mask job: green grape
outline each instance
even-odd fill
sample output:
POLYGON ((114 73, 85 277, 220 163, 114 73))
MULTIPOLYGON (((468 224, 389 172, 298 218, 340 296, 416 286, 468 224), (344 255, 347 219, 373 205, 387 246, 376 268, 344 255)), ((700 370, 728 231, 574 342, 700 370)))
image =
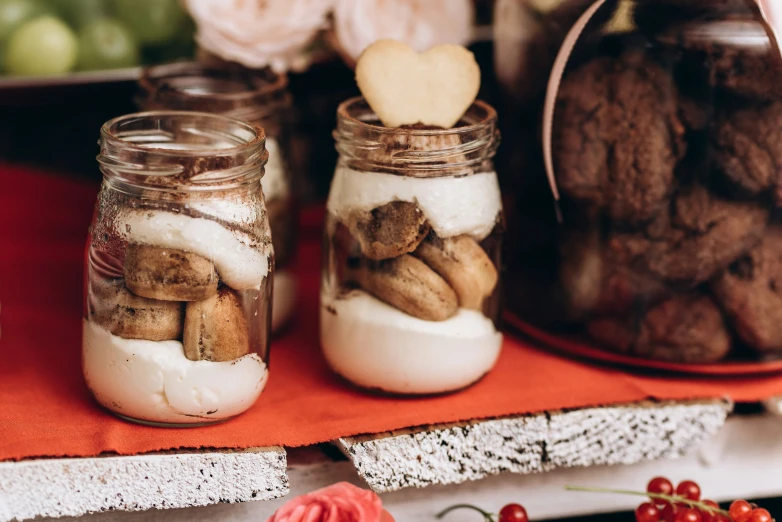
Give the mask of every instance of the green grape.
POLYGON ((44 4, 38 0, 0 0, 0 42, 5 41, 16 28, 26 21, 44 14, 51 14, 51 10, 44 4))
POLYGON ((139 64, 139 50, 133 34, 120 22, 112 19, 95 20, 81 29, 79 33, 79 68, 83 70, 99 70, 134 66, 139 64))
POLYGON ((143 50, 144 63, 156 64, 173 61, 184 58, 194 58, 196 50, 195 36, 195 24, 189 16, 183 18, 178 28, 175 36, 165 44, 153 46, 146 46, 143 50))
POLYGON ((59 14, 66 22, 77 30, 94 21, 111 15, 108 0, 50 0, 57 10, 59 14))
POLYGON ((10 36, 5 53, 5 67, 7 72, 12 75, 45 75, 66 73, 74 67, 77 61, 78 47, 76 36, 70 28, 58 18, 51 16, 44 16, 29 21, 17 28, 10 36))
POLYGON ((186 14, 180 5, 178 0, 114 0, 114 5, 117 15, 131 30, 142 45, 165 43, 175 37, 182 21, 186 14))

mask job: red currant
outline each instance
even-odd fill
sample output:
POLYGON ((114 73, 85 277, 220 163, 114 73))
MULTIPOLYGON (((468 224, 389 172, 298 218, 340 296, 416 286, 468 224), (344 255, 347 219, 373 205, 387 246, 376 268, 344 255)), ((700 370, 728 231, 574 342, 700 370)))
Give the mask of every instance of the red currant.
POLYGON ((674 522, 702 522, 701 515, 697 510, 690 508, 680 508, 675 514, 674 518, 674 522))
POLYGON ((750 519, 749 517, 750 522, 772 522, 772 518, 768 510, 761 508, 755 508, 751 513, 750 519))
MULTIPOLYGON (((655 477, 647 484, 647 492, 666 495, 672 495, 674 491, 673 485, 670 480, 664 477, 655 477)), ((666 501, 658 499, 653 499, 653 502, 659 507, 666 505, 666 501)))
POLYGON ((729 510, 730 516, 734 522, 748 522, 751 516, 753 509, 749 503, 744 500, 735 500, 731 505, 729 510))
POLYGON ((676 504, 665 503, 664 507, 662 508, 661 517, 665 522, 675 522, 675 518, 677 513, 682 510, 683 506, 676 504))
POLYGON ((660 512, 657 507, 653 504, 649 502, 646 502, 641 504, 636 508, 635 513, 636 522, 660 522, 660 512))
POLYGON ((683 497, 690 500, 697 501, 700 499, 701 490, 697 483, 690 480, 686 480, 679 483, 676 489, 676 495, 683 497))
POLYGON ((499 518, 498 522, 528 522, 528 516, 524 507, 518 504, 508 504, 501 509, 499 513, 499 518))
MULTIPOLYGON (((701 510, 701 517, 703 522, 722 522, 720 514, 714 511, 701 510)), ((717 511, 719 508, 718 504, 712 500, 703 500, 702 502, 703 504, 712 508, 717 511)))

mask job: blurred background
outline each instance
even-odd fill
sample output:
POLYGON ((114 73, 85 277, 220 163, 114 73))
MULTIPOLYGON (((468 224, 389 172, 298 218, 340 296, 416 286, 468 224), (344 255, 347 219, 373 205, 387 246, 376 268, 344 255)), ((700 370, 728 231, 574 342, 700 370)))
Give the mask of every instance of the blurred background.
MULTIPOLYGON (((22 163, 71 176, 98 180, 100 175, 95 160, 100 125, 111 118, 138 110, 133 100, 138 91, 137 82, 144 66, 178 61, 214 59, 214 55, 196 44, 198 22, 190 13, 209 8, 211 2, 168 0, 0 0, 0 161, 22 163)), ((342 100, 358 94, 351 66, 359 51, 373 39, 371 4, 377 4, 375 11, 383 11, 383 2, 311 0, 276 3, 284 9, 269 8, 269 18, 290 21, 302 16, 297 10, 324 11, 305 28, 291 22, 291 27, 232 27, 230 8, 216 25, 227 24, 227 32, 237 34, 246 29, 262 34, 257 46, 259 63, 288 74, 294 105, 294 135, 292 155, 304 160, 297 164, 296 191, 302 202, 325 199, 336 159, 331 133, 334 128, 336 107, 342 100), (264 55, 265 47, 285 48, 282 58, 272 53, 264 55), (343 28, 341 38, 335 36, 335 26, 343 28)), ((492 61, 492 22, 493 0, 456 0, 451 3, 462 26, 469 19, 469 27, 450 30, 442 38, 409 26, 411 13, 399 12, 399 25, 377 30, 380 38, 383 30, 410 32, 411 38, 423 46, 451 39, 470 45, 483 69, 483 98, 492 103, 497 100, 492 61)), ((387 19, 388 13, 376 12, 374 17, 387 19)))

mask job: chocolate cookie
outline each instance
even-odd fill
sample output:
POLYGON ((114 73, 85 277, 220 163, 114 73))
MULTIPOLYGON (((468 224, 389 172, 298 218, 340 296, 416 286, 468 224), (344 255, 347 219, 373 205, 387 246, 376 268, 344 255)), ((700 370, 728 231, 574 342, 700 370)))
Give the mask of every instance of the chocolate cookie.
POLYGON ((719 116, 712 140, 717 167, 727 178, 750 194, 756 194, 771 190, 778 204, 782 204, 782 102, 773 102, 766 104, 753 105, 730 111, 726 110, 719 116))
POLYGON ((403 201, 393 201, 367 212, 363 211, 355 211, 349 216, 347 225, 352 235, 360 244, 362 252, 365 256, 373 260, 382 260, 397 257, 414 251, 429 232, 430 228, 423 213, 415 203, 403 201))
POLYGON ((572 234, 563 242, 561 250, 560 282, 565 299, 567 314, 572 319, 578 319, 594 314, 627 314, 629 310, 646 309, 670 295, 670 289, 659 277, 633 266, 632 259, 610 241, 604 243, 595 229, 589 232, 572 234))
POLYGON ((726 16, 718 20, 696 21, 672 26, 656 37, 659 41, 681 53, 683 78, 692 81, 698 78, 704 83, 743 98, 765 101, 782 98, 782 61, 758 15, 749 14, 726 16))
POLYGON ((620 58, 598 57, 578 68, 566 77, 560 91, 555 116, 553 151, 558 184, 563 193, 577 200, 604 208, 609 217, 617 221, 638 224, 650 220, 660 211, 671 191, 675 168, 685 149, 683 138, 685 129, 678 117, 677 89, 670 74, 641 51, 627 51, 620 58))
POLYGON ((731 201, 718 198, 700 185, 694 185, 675 196, 669 212, 663 212, 640 233, 616 233, 607 240, 623 264, 643 274, 649 274, 661 280, 687 287, 691 287, 706 281, 740 257, 759 242, 768 221, 770 212, 760 205, 752 202, 731 201))
POLYGON ((695 294, 691 294, 670 299, 652 308, 640 318, 633 315, 625 319, 610 317, 599 318, 591 321, 588 325, 589 334, 608 348, 617 352, 651 359, 687 363, 710 363, 719 361, 727 355, 731 346, 731 338, 719 309, 709 297, 695 294))
POLYGON ((722 307, 740 338, 749 345, 763 352, 778 352, 782 350, 782 227, 772 227, 765 234, 762 242, 712 282, 711 287, 716 299, 722 307))

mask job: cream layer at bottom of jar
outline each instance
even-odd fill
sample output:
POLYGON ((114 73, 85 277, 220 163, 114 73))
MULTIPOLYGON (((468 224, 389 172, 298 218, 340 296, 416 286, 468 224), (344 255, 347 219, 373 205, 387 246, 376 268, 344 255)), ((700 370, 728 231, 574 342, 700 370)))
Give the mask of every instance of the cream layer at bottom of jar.
POLYGON ((344 298, 321 304, 321 343, 326 359, 333 370, 347 379, 362 387, 379 389, 387 392, 407 394, 427 394, 454 391, 472 384, 492 369, 498 358, 502 344, 502 334, 497 331, 492 321, 476 311, 461 309, 454 317, 442 322, 425 321, 405 314, 362 291, 354 291, 344 298))
POLYGON ((83 334, 83 363, 85 380, 97 401, 108 409, 130 418, 152 422, 189 424, 216 421, 236 416, 252 406, 266 385, 268 373, 265 363, 255 354, 248 354, 236 360, 224 362, 192 361, 185 357, 182 345, 179 341, 153 341, 125 339, 114 335, 92 322, 85 320, 83 334))
POLYGON ((284 326, 293 313, 296 302, 296 296, 297 286, 295 277, 291 272, 284 270, 275 270, 274 277, 273 305, 272 312, 272 331, 276 331, 283 326, 284 326))

